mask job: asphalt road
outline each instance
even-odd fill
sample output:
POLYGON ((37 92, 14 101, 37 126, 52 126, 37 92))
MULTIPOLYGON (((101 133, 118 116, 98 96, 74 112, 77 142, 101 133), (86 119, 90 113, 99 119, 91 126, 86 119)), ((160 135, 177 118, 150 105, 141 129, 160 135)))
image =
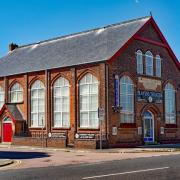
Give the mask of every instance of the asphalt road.
POLYGON ((85 164, 62 166, 55 167, 37 168, 26 169, 10 170, 0 170, 0 179, 5 180, 33 180, 40 179, 44 180, 48 179, 67 180, 98 180, 112 180, 110 179, 117 180, 127 180, 131 179, 136 180, 155 180, 153 179, 162 180, 166 179, 171 180, 180 180, 180 154, 178 155, 160 156, 148 158, 142 158, 122 160, 108 162, 104 162, 89 164, 85 164))

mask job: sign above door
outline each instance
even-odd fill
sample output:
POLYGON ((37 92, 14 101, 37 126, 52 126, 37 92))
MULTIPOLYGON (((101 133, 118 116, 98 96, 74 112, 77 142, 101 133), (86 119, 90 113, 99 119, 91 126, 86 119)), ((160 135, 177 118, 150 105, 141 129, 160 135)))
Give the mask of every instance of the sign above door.
POLYGON ((141 102, 154 103, 162 103, 162 99, 163 97, 161 92, 147 91, 142 90, 138 90, 137 93, 137 100, 141 102))

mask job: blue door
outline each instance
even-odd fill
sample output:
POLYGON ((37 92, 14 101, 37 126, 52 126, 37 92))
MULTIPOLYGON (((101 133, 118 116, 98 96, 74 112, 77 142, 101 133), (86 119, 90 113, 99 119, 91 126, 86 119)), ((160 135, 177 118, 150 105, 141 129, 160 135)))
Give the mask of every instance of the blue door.
POLYGON ((144 126, 143 130, 144 134, 144 142, 154 142, 154 119, 153 115, 150 111, 146 111, 144 114, 144 119, 143 117, 144 121, 144 126))

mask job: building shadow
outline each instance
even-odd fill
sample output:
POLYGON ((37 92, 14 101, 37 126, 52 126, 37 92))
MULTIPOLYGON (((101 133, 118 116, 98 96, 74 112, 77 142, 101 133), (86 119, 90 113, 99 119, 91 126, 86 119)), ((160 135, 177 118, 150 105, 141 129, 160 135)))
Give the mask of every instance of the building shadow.
POLYGON ((50 155, 44 152, 28 152, 12 151, 0 151, 0 159, 30 159, 41 158, 50 157, 50 155))

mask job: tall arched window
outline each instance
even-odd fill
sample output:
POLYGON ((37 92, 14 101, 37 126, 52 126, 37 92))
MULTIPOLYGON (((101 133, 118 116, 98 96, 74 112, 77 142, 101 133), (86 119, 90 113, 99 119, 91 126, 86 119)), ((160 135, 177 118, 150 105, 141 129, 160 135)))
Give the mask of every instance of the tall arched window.
POLYGON ((10 92, 10 101, 13 103, 22 102, 23 100, 23 90, 22 86, 18 83, 16 83, 11 87, 10 92))
POLYGON ((32 84, 31 89, 31 126, 34 127, 40 127, 45 126, 45 89, 44 85, 41 81, 37 80, 32 84))
POLYGON ((154 76, 153 75, 153 56, 151 52, 149 51, 147 51, 145 55, 146 69, 146 75, 154 76))
POLYGON ((120 80, 120 97, 121 117, 121 123, 133 123, 134 121, 134 86, 132 80, 127 76, 123 76, 120 80))
POLYGON ((0 85, 0 109, 1 109, 4 103, 4 90, 0 85))
POLYGON ((54 97, 54 122, 53 126, 56 127, 69 127, 70 125, 70 115, 69 106, 70 108, 69 101, 69 81, 62 77, 59 77, 55 82, 53 87, 54 97))
POLYGON ((175 90, 172 84, 168 83, 167 83, 165 87, 165 116, 166 124, 175 124, 176 122, 176 113, 175 98, 175 90))
POLYGON ((79 85, 79 96, 80 114, 80 127, 89 128, 97 128, 99 127, 98 114, 98 80, 92 74, 88 73, 80 80, 79 85))
POLYGON ((157 77, 161 77, 161 59, 159 55, 156 55, 156 75, 157 77))
POLYGON ((139 49, 136 53, 136 57, 137 69, 137 73, 139 74, 143 74, 143 62, 142 53, 139 49))

